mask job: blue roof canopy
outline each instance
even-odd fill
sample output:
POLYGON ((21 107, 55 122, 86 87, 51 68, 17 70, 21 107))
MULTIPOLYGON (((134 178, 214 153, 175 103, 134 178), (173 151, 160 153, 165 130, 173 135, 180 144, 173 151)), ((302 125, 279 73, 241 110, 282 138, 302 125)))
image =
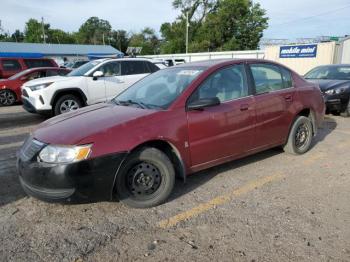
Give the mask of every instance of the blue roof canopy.
POLYGON ((46 56, 85 56, 98 55, 102 56, 113 55, 120 57, 124 55, 123 53, 109 45, 84 45, 62 44, 48 44, 26 43, 0 42, 0 57, 13 57, 34 58, 38 58, 46 56))

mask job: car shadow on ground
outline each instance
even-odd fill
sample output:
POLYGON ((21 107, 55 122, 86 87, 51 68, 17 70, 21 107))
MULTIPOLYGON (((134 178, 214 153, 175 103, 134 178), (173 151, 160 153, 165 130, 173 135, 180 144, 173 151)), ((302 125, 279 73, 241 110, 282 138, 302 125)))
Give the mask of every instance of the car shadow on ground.
POLYGON ((236 160, 223 164, 192 174, 187 177, 185 185, 183 182, 183 180, 177 179, 174 191, 170 197, 169 202, 176 199, 195 190, 218 175, 222 173, 227 171, 236 169, 241 167, 247 165, 263 160, 273 157, 279 154, 283 153, 282 148, 274 148, 269 150, 258 153, 241 159, 236 160))
POLYGON ((319 128, 316 136, 313 140, 311 147, 311 149, 317 144, 325 140, 326 137, 330 134, 337 128, 337 124, 336 120, 332 117, 330 116, 326 116, 323 122, 321 127, 319 128))
MULTIPOLYGON (((175 199, 191 192, 195 190, 213 178, 220 173, 228 171, 266 159, 273 157, 279 154, 284 153, 282 147, 278 147, 272 149, 255 154, 241 159, 236 160, 205 170, 195 173, 187 177, 185 185, 181 179, 177 179, 174 191, 170 197, 169 201, 175 200, 175 199)), ((314 137, 310 150, 319 143, 325 140, 326 137, 336 129, 337 125, 335 119, 327 116, 321 128, 319 128, 316 137, 314 137)))

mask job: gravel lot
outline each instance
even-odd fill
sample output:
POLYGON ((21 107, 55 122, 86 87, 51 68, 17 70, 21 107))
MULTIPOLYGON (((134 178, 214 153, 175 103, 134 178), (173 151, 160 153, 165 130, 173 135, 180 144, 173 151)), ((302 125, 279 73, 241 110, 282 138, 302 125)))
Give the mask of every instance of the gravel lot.
POLYGON ((20 188, 15 169, 15 152, 30 130, 45 118, 24 112, 20 106, 0 107, 0 261, 186 261, 350 261, 350 119, 332 116, 328 116, 314 143, 312 150, 303 156, 291 156, 284 153, 279 149, 274 149, 190 176, 185 186, 178 180, 174 194, 166 204, 152 209, 138 210, 128 208, 117 202, 112 203, 108 202, 79 205, 49 204, 27 197, 20 188))

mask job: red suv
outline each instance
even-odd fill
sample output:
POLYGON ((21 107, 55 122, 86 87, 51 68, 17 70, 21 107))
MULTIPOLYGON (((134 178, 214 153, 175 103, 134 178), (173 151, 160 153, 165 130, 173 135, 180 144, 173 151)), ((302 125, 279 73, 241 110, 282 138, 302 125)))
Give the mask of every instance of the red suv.
POLYGON ((63 68, 43 67, 45 68, 38 68, 28 69, 14 75, 7 79, 0 79, 0 106, 3 105, 8 106, 21 101, 21 86, 26 82, 35 79, 46 77, 57 76, 63 76, 67 74, 72 70, 63 68))
POLYGON ((106 200, 114 196, 131 207, 150 207, 163 203, 171 193, 174 186, 175 175, 184 179, 191 173, 277 146, 282 146, 287 153, 302 154, 309 150, 313 138, 323 119, 325 108, 323 99, 318 86, 308 82, 284 66, 264 60, 212 60, 186 64, 158 71, 139 81, 107 104, 98 104, 52 118, 40 125, 37 129, 26 141, 19 152, 18 161, 19 178, 24 189, 28 194, 44 200, 57 201, 106 200))
POLYGON ((35 58, 0 58, 0 79, 3 78, 8 78, 13 75, 17 73, 30 68, 43 67, 58 67, 57 63, 52 59, 40 58, 41 59, 35 58))

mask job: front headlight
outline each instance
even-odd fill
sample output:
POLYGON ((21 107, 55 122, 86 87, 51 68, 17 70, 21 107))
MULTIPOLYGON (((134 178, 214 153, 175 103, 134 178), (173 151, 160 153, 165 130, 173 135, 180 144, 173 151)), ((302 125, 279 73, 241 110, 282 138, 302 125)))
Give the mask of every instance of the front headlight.
POLYGON ((52 84, 54 82, 51 82, 47 83, 37 85, 29 86, 28 87, 33 91, 35 91, 40 90, 46 88, 52 84))
POLYGON ((346 89, 344 87, 340 87, 340 88, 331 89, 326 91, 325 93, 329 95, 340 94, 344 92, 345 92, 346 89))
POLYGON ((71 163, 81 161, 86 159, 90 154, 92 145, 74 146, 61 146, 49 145, 44 148, 43 148, 39 154, 39 157, 40 161, 47 163, 58 164, 71 163))

